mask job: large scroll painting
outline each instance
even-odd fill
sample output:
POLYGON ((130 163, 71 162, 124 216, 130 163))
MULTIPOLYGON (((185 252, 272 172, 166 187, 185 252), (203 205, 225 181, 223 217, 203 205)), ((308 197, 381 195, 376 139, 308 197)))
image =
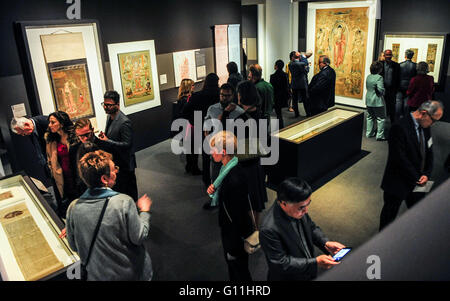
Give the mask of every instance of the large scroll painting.
POLYGON ((94 106, 92 100, 92 95, 89 82, 89 74, 86 59, 79 59, 81 60, 65 61, 47 64, 51 80, 56 110, 65 111, 73 121, 84 117, 89 118, 95 116, 94 111, 94 106))
POLYGON ((154 99, 154 86, 152 76, 150 61, 150 52, 148 51, 142 51, 118 54, 120 72, 121 78, 123 98, 125 107, 138 103, 149 101, 154 99))
POLYGON ((368 15, 369 7, 352 7, 348 8, 322 9, 316 9, 316 32, 315 55, 314 74, 319 72, 318 62, 320 55, 327 55, 331 61, 331 66, 336 72, 336 95, 361 99, 364 91, 366 50, 369 20, 368 15))

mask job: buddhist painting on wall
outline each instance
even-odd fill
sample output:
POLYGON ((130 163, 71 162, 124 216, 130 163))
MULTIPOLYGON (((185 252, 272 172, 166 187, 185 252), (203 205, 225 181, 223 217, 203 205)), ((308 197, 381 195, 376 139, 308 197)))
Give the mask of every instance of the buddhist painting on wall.
POLYGON ((146 51, 141 51, 118 54, 120 72, 124 104, 126 107, 135 104, 155 99, 150 59, 150 53, 147 49, 146 51))
POLYGON ((437 44, 428 44, 427 55, 426 62, 428 63, 429 69, 430 72, 434 72, 436 60, 437 44))
POLYGON ((81 59, 79 60, 65 61, 54 63, 49 63, 48 66, 54 98, 56 110, 65 111, 73 121, 84 117, 89 118, 95 116, 89 81, 89 74, 86 59, 81 59))
POLYGON ((327 55, 331 61, 331 66, 336 72, 336 95, 361 99, 363 95, 365 78, 364 70, 365 70, 366 51, 369 19, 368 17, 369 7, 351 7, 349 8, 321 9, 316 9, 316 27, 315 56, 314 73, 319 73, 318 60, 321 55, 327 55))
POLYGON ((400 44, 392 44, 392 60, 396 62, 399 62, 399 56, 400 44))

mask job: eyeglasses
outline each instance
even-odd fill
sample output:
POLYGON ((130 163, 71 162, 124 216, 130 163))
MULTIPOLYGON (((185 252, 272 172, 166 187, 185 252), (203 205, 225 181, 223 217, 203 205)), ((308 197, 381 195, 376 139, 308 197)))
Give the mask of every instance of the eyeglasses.
POLYGON ((89 138, 92 134, 94 132, 91 131, 85 134, 81 134, 76 136, 80 138, 82 137, 85 138, 89 138))
POLYGON ((113 107, 114 106, 118 104, 111 104, 103 102, 100 104, 105 107, 113 107))

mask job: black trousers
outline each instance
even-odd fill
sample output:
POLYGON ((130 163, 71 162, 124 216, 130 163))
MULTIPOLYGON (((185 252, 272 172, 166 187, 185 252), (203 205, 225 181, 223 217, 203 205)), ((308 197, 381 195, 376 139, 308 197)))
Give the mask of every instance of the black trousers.
POLYGON ((395 121, 396 115, 396 96, 397 92, 396 89, 390 88, 386 88, 385 90, 385 94, 386 112, 389 117, 392 125, 395 121))
MULTIPOLYGON (((380 231, 389 224, 394 221, 397 215, 403 199, 400 198, 388 192, 384 192, 384 205, 381 212, 380 219, 380 225, 379 229, 380 231)), ((419 192, 412 192, 408 194, 405 200, 407 208, 409 209, 420 201, 425 195, 425 193, 419 192)))
POLYGON ((126 194, 133 198, 135 202, 136 201, 138 200, 138 194, 137 183, 136 179, 135 170, 126 170, 120 169, 119 173, 117 175, 116 183, 113 189, 118 192, 126 194))
MULTIPOLYGON (((276 106, 274 107, 276 114, 277 118, 279 121, 279 129, 280 129, 284 128, 284 124, 282 114, 282 108, 278 106, 276 106)), ((298 112, 298 108, 297 106, 297 110, 298 112)))
POLYGON ((293 99, 292 103, 295 114, 295 118, 299 116, 298 104, 299 102, 303 102, 307 116, 309 116, 306 102, 307 102, 307 93, 305 89, 293 89, 293 99), (300 100, 299 98, 300 96, 300 100))

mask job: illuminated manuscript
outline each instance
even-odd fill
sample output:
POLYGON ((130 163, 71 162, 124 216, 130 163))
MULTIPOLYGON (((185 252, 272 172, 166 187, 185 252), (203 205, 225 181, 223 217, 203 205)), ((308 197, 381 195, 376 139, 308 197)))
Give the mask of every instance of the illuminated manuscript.
POLYGON ((315 74, 319 72, 318 60, 321 55, 327 55, 331 61, 331 66, 336 72, 336 95, 361 99, 363 95, 365 76, 365 68, 368 28, 369 19, 368 18, 369 7, 357 7, 353 8, 321 9, 316 10, 315 58, 314 71, 315 74))
POLYGON ((57 258, 33 218, 24 202, 18 204, 7 208, 0 211, 0 223, 5 232, 14 255, 25 280, 30 281, 38 280, 46 276, 63 268, 63 264, 57 258))
POLYGON ((154 93, 154 88, 152 76, 150 57, 150 52, 146 50, 136 52, 124 53, 118 54, 119 64, 123 95, 124 105, 129 106, 134 104, 152 100, 155 98, 154 93))

